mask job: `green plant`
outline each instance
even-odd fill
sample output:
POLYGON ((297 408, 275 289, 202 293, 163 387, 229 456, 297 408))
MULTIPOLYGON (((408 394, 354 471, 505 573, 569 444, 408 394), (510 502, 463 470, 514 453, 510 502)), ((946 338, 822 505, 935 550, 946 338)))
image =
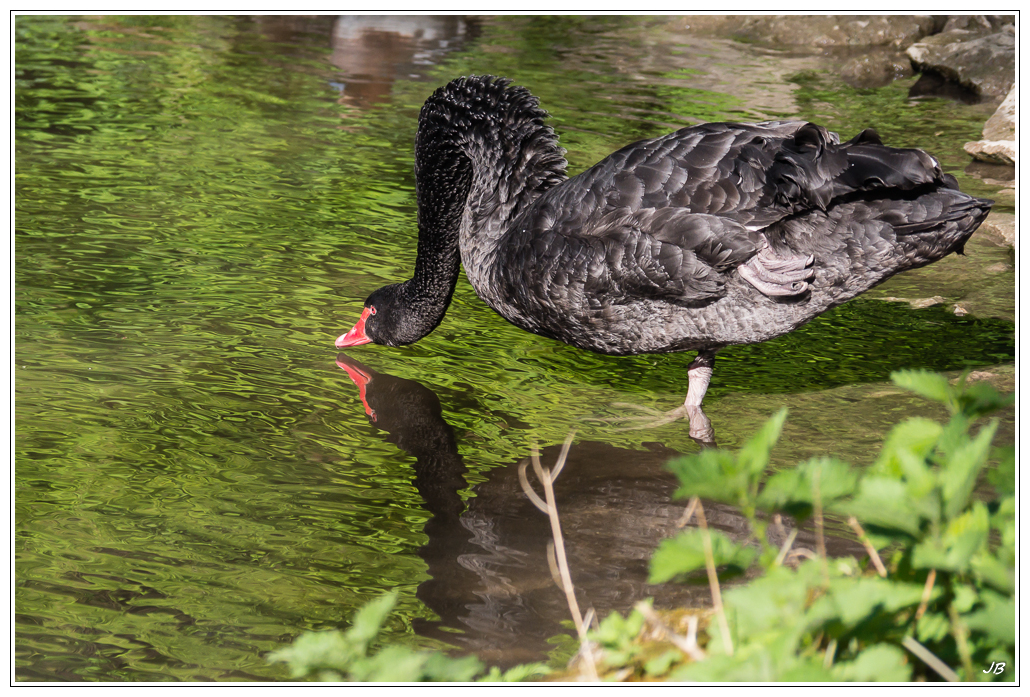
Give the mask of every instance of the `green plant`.
POLYGON ((393 592, 371 601, 355 613, 351 627, 345 631, 307 632, 298 637, 292 645, 269 654, 269 662, 283 662, 288 663, 292 679, 314 677, 324 681, 374 682, 378 681, 401 682, 439 681, 468 682, 479 676, 479 681, 519 681, 547 673, 547 668, 540 664, 520 665, 504 673, 494 666, 483 676, 484 665, 474 656, 454 658, 441 652, 417 651, 405 646, 391 645, 370 653, 369 648, 396 603, 397 594, 393 592))
MULTIPOLYGON (((987 462, 997 422, 992 420, 971 437, 969 428, 976 419, 1012 402, 985 383, 951 385, 942 375, 903 370, 892 375, 895 384, 946 405, 952 416, 945 425, 915 417, 895 426, 873 465, 861 473, 835 458, 816 458, 770 476, 760 490, 761 479, 787 413, 781 410, 737 453, 713 449, 671 461, 670 468, 680 480, 679 496, 704 497, 738 506, 751 523, 765 575, 747 586, 727 591, 724 600, 727 623, 711 623, 709 657, 672 671, 671 679, 710 680, 909 680, 914 676, 960 680, 1012 679, 1015 638, 1014 568, 1015 544, 1014 451, 997 451, 1001 463, 989 475, 997 495, 990 503, 979 500, 972 493, 987 462), (879 570, 878 576, 852 559, 829 560, 823 548, 793 571, 780 566, 789 543, 779 550, 768 542, 768 521, 780 512, 814 520, 821 549, 823 513, 843 515, 859 532, 879 570), (993 664, 1011 667, 998 675, 982 672, 993 664), (878 550, 889 551, 889 572, 880 560, 878 550)), ((707 564, 702 551, 707 529, 691 529, 661 544, 652 561, 652 582, 700 571, 707 564)), ((709 565, 742 567, 755 553, 724 535, 711 533, 709 565)))
MULTIPOLYGON (((648 603, 639 603, 627 617, 612 612, 579 643, 566 636, 556 650, 565 657, 597 651, 601 679, 724 681, 905 681, 914 679, 1013 680, 1015 647, 1015 449, 994 449, 995 466, 986 474, 995 494, 988 502, 973 494, 989 459, 997 422, 992 420, 970 436, 975 420, 1013 401, 984 383, 951 385, 942 375, 903 370, 892 375, 895 384, 943 404, 952 415, 946 424, 911 417, 893 428, 874 463, 862 472, 832 457, 817 457, 766 477, 770 453, 780 434, 787 412, 779 411, 738 452, 710 449, 669 462, 681 483, 676 495, 692 498, 685 519, 696 515, 700 525, 662 543, 652 558, 651 581, 657 584, 708 569, 715 609, 686 615, 687 636, 678 636, 648 603), (769 543, 769 525, 779 525, 778 514, 814 520, 818 549, 793 570, 782 565, 796 538, 791 534, 779 548, 769 543), (758 550, 707 528, 700 497, 732 504, 748 518, 758 550), (826 514, 842 515, 858 533, 873 566, 851 557, 831 559, 825 553, 822 530, 826 514), (757 561, 764 575, 721 596, 718 574, 739 573, 757 561)), ((315 676, 324 680, 524 680, 548 673, 542 663, 486 672, 476 657, 459 658, 397 646, 368 651, 397 598, 391 593, 359 610, 347 632, 304 633, 293 645, 273 653, 269 660, 289 662, 293 678, 315 676)), ((568 444, 554 471, 538 470, 548 500, 540 508, 557 518, 547 487, 560 471, 568 444)))

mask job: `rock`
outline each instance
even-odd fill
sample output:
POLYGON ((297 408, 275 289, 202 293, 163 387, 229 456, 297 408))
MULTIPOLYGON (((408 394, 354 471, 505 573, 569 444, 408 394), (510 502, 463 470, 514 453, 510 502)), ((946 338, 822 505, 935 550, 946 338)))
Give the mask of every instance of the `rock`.
POLYGON ((901 48, 940 29, 939 20, 929 15, 868 15, 819 16, 805 15, 762 15, 740 18, 735 38, 754 42, 800 46, 805 45, 819 47, 854 46, 890 46, 901 48))
POLYGON ((998 205, 1015 206, 1016 197, 1014 188, 1005 188, 1007 189, 1002 189, 991 195, 998 205))
POLYGON ((872 88, 884 86, 897 79, 909 77, 913 74, 911 62, 905 55, 894 51, 873 49, 863 55, 853 58, 845 63, 841 69, 841 76, 848 85, 858 88, 872 88))
POLYGON ((965 151, 977 160, 993 163, 1014 165, 1016 160, 1016 145, 1014 140, 1006 141, 976 141, 968 142, 963 146, 965 151))
POLYGON ((993 163, 989 163, 973 160, 967 166, 963 171, 967 175, 982 180, 986 185, 1001 187, 1015 187, 1015 168, 1011 165, 1002 165, 993 163))
POLYGON ((947 21, 942 30, 944 33, 953 29, 959 29, 991 33, 1001 30, 1006 25, 1014 25, 1014 15, 954 15, 948 17, 947 21))
MULTIPOLYGON (((936 76, 964 88, 980 99, 1002 99, 1013 87, 1015 80, 1015 39, 1012 25, 1005 25, 1001 31, 982 36, 970 30, 956 29, 927 37, 909 47, 906 52, 916 68, 931 80, 936 76)), ((911 97, 927 94, 926 88, 918 83, 912 87, 911 97)))
POLYGON ((935 296, 927 298, 907 298, 890 296, 886 296, 879 299, 894 302, 906 302, 914 309, 922 309, 944 303, 945 299, 940 296, 935 296))
POLYGON ((1015 140, 1015 91, 1013 87, 1009 92, 1005 99, 985 125, 983 135, 985 140, 1015 140))
POLYGON ((983 132, 983 140, 970 142, 964 145, 965 151, 978 160, 985 162, 999 164, 1014 165, 1016 160, 1015 119, 1015 88, 1013 87, 999 107, 986 123, 983 132))
POLYGON ((1016 219, 1014 214, 997 213, 992 211, 974 234, 985 237, 998 246, 1015 246, 1016 232, 1016 219))

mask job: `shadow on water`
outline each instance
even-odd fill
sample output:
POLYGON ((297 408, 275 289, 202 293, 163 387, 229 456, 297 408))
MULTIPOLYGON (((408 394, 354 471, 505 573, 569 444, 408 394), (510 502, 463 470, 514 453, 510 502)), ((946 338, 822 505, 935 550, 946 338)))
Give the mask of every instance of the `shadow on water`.
MULTIPOLYGON (((552 647, 548 639, 569 629, 560 622, 569 615, 563 594, 553 583, 544 552, 551 537, 550 523, 521 491, 517 461, 490 471, 488 480, 473 487, 470 499, 463 498, 467 471, 453 428, 444 420, 438 395, 418 382, 381 373, 341 353, 336 361, 355 384, 369 423, 387 434, 385 439, 415 457, 414 483, 431 517, 423 529, 429 540, 417 553, 426 562, 431 578, 419 585, 416 596, 440 617, 435 621, 416 619, 415 631, 475 653, 492 665, 506 666, 540 659, 552 647)), ((684 513, 684 504, 671 499, 679 483, 663 466, 676 452, 656 445, 648 451, 630 451, 594 441, 574 444, 554 488, 573 580, 582 603, 603 617, 613 610, 627 612, 637 601, 653 596, 657 607, 707 607, 710 603, 709 589, 703 577, 693 583, 648 585, 649 560, 659 541, 674 534, 684 513)), ((747 519, 732 507, 705 501, 708 523, 739 541, 749 538, 747 519)), ((828 540, 831 555, 862 555, 861 545, 840 536, 828 540)), ((814 533, 802 526, 794 547, 814 548, 814 533)), ((781 529, 771 526, 770 541, 781 545, 792 527, 790 521, 781 529)), ((550 446, 542 451, 543 462, 554 462, 561 446, 550 446)))

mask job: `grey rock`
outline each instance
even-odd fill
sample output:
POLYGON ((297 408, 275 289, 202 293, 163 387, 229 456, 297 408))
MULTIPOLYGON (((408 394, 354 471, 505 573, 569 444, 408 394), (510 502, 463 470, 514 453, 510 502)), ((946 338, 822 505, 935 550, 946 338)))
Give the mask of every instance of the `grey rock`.
POLYGON ((983 236, 999 246, 1015 246, 1016 238, 1016 227, 1015 214, 996 213, 992 211, 974 235, 983 236))
POLYGON ((1014 25, 1014 15, 953 15, 948 17, 947 21, 942 31, 946 32, 955 29, 960 29, 986 33, 992 33, 1000 30, 1007 25, 1014 25))
POLYGON ((896 51, 888 49, 872 49, 862 55, 854 57, 845 63, 841 69, 841 75, 843 80, 852 87, 863 88, 872 88, 884 86, 895 80, 911 76, 913 72, 911 63, 905 55, 896 51))
POLYGON ((976 160, 995 164, 1014 165, 1016 161, 1017 149, 1015 131, 1015 88, 1013 87, 995 112, 986 123, 983 130, 983 138, 978 141, 969 142, 964 145, 964 149, 976 160))
POLYGON ((1005 99, 985 125, 983 135, 983 140, 1015 140, 1015 91, 1013 87, 1009 92, 1005 99))
POLYGON ((964 173, 969 176, 979 179, 989 186, 1006 187, 1015 187, 1015 168, 1010 165, 1003 165, 992 163, 987 163, 973 160, 964 168, 964 173))
POLYGON ((758 16, 729 18, 737 20, 732 35, 742 40, 762 43, 801 46, 828 47, 853 46, 892 46, 899 49, 941 29, 940 18, 924 15, 901 15, 897 16, 871 15, 814 16, 810 15, 762 15, 758 16))
MULTIPOLYGON (((1002 31, 984 35, 969 30, 955 29, 928 37, 908 48, 906 52, 916 68, 925 74, 936 75, 962 87, 981 99, 1002 99, 1013 88, 1015 77, 1015 38, 1010 26, 1005 26, 1002 31)), ((918 82, 912 89, 917 93, 918 82)))

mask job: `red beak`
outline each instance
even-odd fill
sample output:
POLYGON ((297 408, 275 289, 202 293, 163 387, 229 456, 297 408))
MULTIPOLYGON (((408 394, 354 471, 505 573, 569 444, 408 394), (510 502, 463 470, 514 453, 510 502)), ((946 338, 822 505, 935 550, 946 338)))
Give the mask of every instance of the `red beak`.
POLYGON ((338 348, 342 348, 356 346, 366 344, 372 341, 365 333, 365 325, 366 319, 371 315, 371 308, 366 307, 357 322, 352 329, 345 334, 337 338, 335 345, 338 348))

